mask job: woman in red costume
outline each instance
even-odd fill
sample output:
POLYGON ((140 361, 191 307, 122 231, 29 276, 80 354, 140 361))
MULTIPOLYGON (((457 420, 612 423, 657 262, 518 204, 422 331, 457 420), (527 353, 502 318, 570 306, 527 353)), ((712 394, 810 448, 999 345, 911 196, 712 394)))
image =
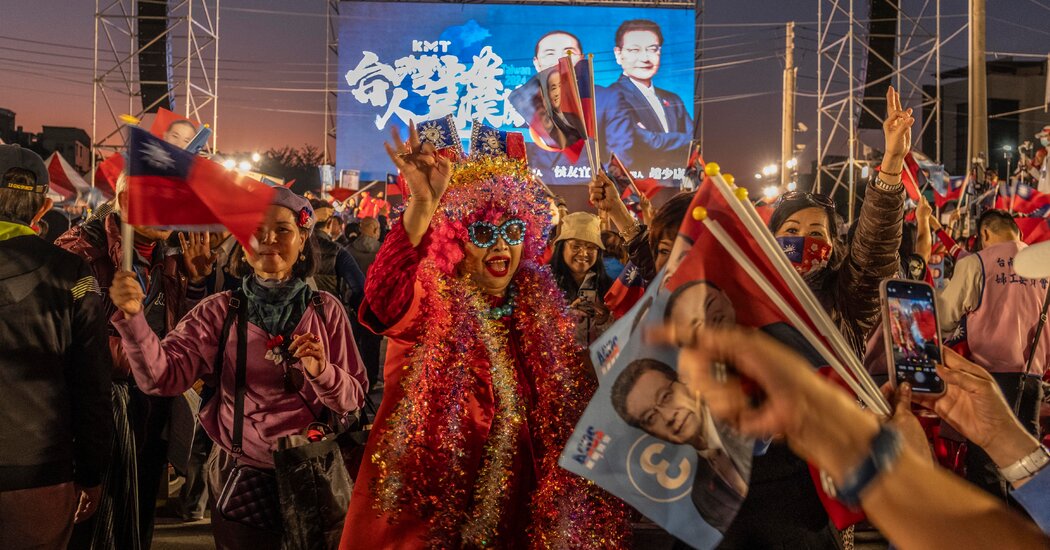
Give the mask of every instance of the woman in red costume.
POLYGON ((538 264, 550 226, 550 210, 541 187, 522 163, 505 157, 479 157, 452 164, 427 144, 420 144, 415 128, 405 143, 396 131, 387 151, 406 179, 412 194, 401 220, 391 231, 372 266, 360 314, 363 325, 390 338, 385 369, 386 387, 351 500, 340 548, 607 548, 623 546, 628 527, 623 505, 591 483, 558 467, 558 457, 597 384, 586 369, 573 337, 574 324, 551 274, 538 264))

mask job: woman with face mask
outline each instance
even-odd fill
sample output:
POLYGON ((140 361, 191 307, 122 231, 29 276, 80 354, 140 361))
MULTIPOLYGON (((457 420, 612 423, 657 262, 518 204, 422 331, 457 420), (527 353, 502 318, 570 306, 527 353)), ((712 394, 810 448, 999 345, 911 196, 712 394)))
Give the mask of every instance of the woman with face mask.
POLYGON ((882 280, 895 276, 899 267, 898 253, 902 232, 904 195, 901 174, 904 169, 904 157, 911 149, 911 127, 914 122, 910 109, 902 109, 898 93, 891 87, 887 93, 888 115, 884 124, 885 151, 880 170, 864 189, 863 204, 851 230, 853 237, 848 244, 840 235, 840 220, 832 199, 824 195, 800 192, 788 193, 781 198, 770 219, 769 228, 797 271, 802 276, 858 357, 863 357, 866 336, 880 319, 879 286, 882 280))
POLYGON ((552 217, 541 186, 522 163, 505 157, 481 156, 451 163, 411 128, 408 142, 396 132, 386 150, 407 181, 412 193, 404 214, 391 230, 370 269, 360 316, 364 326, 388 337, 385 392, 353 491, 340 548, 509 548, 621 546, 627 527, 624 509, 595 486, 557 466, 561 451, 596 387, 573 339, 574 323, 552 274, 539 263, 552 217))
MULTIPOLYGON (((860 358, 863 354, 866 336, 879 320, 879 286, 882 280, 897 275, 899 263, 897 257, 902 231, 904 194, 899 175, 904 168, 904 157, 910 148, 911 109, 902 110, 897 93, 891 87, 887 96, 889 110, 884 126, 886 149, 881 172, 866 186, 863 204, 853 229, 849 246, 840 235, 840 221, 833 201, 827 196, 810 193, 790 193, 782 197, 770 219, 769 227, 784 252, 860 358)), ((774 442, 764 455, 755 457, 752 469, 750 490, 722 545, 728 548, 776 547, 839 550, 847 536, 837 532, 820 500, 806 462, 792 453, 785 443, 774 442)), ((807 351, 804 339, 795 344, 797 351, 807 351)))

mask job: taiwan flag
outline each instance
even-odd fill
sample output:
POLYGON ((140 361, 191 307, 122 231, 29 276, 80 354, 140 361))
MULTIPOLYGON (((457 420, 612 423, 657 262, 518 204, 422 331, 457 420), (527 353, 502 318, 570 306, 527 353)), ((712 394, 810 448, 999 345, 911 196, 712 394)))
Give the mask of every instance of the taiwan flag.
POLYGON ((593 139, 597 134, 596 125, 595 105, 592 91, 593 85, 593 77, 590 63, 581 57, 574 64, 571 57, 567 56, 558 60, 557 71, 560 78, 561 88, 558 109, 565 118, 580 135, 593 139))
POLYGON ((506 156, 518 160, 527 161, 524 140, 522 133, 502 131, 487 125, 475 119, 472 124, 472 132, 469 152, 471 156, 477 155, 494 156, 506 156))
POLYGON ((603 300, 615 319, 619 319, 629 311, 646 292, 646 282, 643 278, 639 269, 632 263, 628 262, 619 276, 613 283, 603 300))
POLYGON ((274 188, 226 169, 216 163, 167 143, 140 128, 132 126, 130 132, 127 172, 129 177, 127 222, 135 225, 168 227, 179 230, 194 231, 212 230, 223 225, 245 248, 252 248, 252 237, 261 223, 275 193, 274 188))

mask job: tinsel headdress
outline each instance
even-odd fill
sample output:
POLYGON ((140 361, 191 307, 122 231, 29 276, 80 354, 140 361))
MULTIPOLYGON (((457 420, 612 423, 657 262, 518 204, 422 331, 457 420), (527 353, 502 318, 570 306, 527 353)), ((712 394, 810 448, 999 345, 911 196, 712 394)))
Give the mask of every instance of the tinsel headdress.
POLYGON ((551 210, 542 185, 528 170, 524 162, 504 156, 476 155, 454 163, 449 185, 432 220, 427 245, 427 256, 436 262, 439 269, 449 275, 463 258, 463 244, 468 238, 467 226, 479 220, 497 223, 512 217, 524 220, 527 226, 521 263, 535 261, 542 255, 551 226, 551 210))

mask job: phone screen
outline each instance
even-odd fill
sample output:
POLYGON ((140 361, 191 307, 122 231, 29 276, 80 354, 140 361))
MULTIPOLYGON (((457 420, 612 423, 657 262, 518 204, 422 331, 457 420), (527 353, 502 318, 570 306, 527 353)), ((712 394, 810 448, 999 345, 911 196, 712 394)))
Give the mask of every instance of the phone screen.
POLYGON ((886 285, 886 304, 885 321, 897 385, 907 381, 916 392, 931 393, 943 393, 945 384, 936 373, 935 365, 941 362, 941 342, 933 290, 928 285, 914 282, 891 280, 886 285))

